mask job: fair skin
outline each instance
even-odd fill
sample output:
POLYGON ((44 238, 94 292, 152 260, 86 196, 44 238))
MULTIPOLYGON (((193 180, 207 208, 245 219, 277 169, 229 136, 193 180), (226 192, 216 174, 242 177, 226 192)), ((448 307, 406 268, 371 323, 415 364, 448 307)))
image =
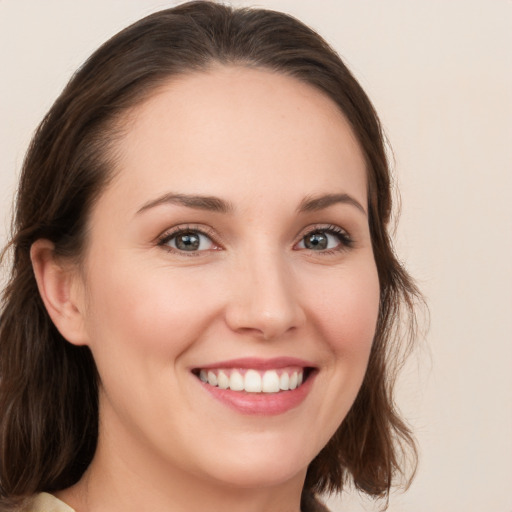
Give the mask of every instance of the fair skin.
POLYGON ((43 299, 56 325, 71 343, 90 346, 100 374, 100 429, 98 447, 92 463, 78 484, 57 494, 78 512, 126 512, 146 510, 191 511, 298 512, 301 492, 308 464, 333 435, 354 401, 365 372, 375 330, 379 299, 379 286, 368 225, 365 162, 350 127, 333 102, 318 91, 289 77, 263 70, 218 66, 207 72, 190 74, 172 80, 125 118, 125 134, 117 144, 117 174, 92 209, 86 252, 79 269, 53 259, 51 243, 41 240, 31 249, 34 267, 43 299), (199 378, 201 372, 221 375, 256 373, 269 382, 287 372, 290 381, 303 373, 304 382, 295 389, 268 392, 222 389, 199 378))

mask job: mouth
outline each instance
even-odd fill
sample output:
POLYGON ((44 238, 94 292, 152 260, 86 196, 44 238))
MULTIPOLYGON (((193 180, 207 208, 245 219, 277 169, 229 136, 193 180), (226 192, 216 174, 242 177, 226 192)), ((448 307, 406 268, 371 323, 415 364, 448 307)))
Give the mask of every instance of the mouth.
POLYGON ((320 369, 309 361, 292 357, 281 357, 266 359, 249 357, 220 362, 194 368, 191 370, 197 381, 210 396, 239 413, 246 415, 256 415, 271 416, 285 413, 300 406, 306 400, 312 389, 320 369))
POLYGON ((197 368, 193 370, 193 374, 206 385, 223 390, 230 390, 235 392, 259 394, 273 394, 292 391, 297 389, 304 385, 314 371, 314 367, 292 365, 280 367, 262 369, 254 365, 254 367, 241 367, 197 368))

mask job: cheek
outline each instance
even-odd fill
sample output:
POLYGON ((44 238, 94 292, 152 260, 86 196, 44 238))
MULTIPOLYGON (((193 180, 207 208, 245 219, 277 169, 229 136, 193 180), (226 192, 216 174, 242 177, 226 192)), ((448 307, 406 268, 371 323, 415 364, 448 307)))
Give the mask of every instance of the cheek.
POLYGON ((187 344, 197 336, 215 313, 216 309, 216 297, 215 290, 211 290, 200 277, 166 268, 154 269, 145 268, 144 265, 123 264, 119 258, 119 264, 106 270, 95 268, 90 282, 98 284, 90 291, 91 313, 88 317, 90 338, 97 351, 102 350, 109 345, 144 356, 162 360, 161 356, 172 354, 176 355, 187 348, 187 344))
POLYGON ((315 434, 316 447, 319 451, 334 434, 348 413, 358 393, 365 375, 374 337, 379 308, 379 281, 373 258, 365 263, 343 267, 323 282, 323 286, 315 287, 316 292, 310 296, 310 316, 313 320, 315 331, 324 342, 321 346, 322 360, 321 370, 318 376, 318 382, 322 390, 322 399, 315 414, 317 424, 323 426, 315 434))
POLYGON ((337 278, 329 280, 324 289, 324 293, 315 297, 313 301, 317 317, 325 338, 328 342, 332 351, 345 359, 353 359, 359 361, 363 358, 366 362, 374 337, 379 308, 379 297, 380 293, 379 282, 376 267, 372 262, 355 268, 349 273, 344 273, 337 278))

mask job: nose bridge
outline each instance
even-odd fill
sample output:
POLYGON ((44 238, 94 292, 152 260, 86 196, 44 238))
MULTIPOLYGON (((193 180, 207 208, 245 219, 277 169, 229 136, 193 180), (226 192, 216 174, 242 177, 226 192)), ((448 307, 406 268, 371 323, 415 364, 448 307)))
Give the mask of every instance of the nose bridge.
POLYGON ((284 254, 277 250, 259 246, 257 250, 252 250, 249 255, 245 255, 239 263, 234 283, 236 291, 231 298, 231 302, 228 306, 227 320, 232 330, 250 332, 266 339, 271 339, 277 337, 291 329, 298 327, 303 323, 304 315, 296 291, 294 275, 284 254))

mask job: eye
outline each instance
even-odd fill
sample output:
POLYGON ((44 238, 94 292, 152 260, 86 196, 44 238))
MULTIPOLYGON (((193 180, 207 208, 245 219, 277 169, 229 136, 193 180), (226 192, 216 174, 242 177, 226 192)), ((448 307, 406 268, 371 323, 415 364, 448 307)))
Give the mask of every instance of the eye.
POLYGON ((338 226, 331 226, 327 228, 317 228, 307 233, 296 246, 299 249, 305 249, 318 252, 325 252, 341 250, 351 246, 353 242, 347 232, 338 226))
POLYGON ((159 241, 158 245, 165 247, 178 252, 197 252, 211 250, 216 248, 216 245, 208 235, 199 230, 193 229, 182 229, 171 233, 166 233, 159 241))

